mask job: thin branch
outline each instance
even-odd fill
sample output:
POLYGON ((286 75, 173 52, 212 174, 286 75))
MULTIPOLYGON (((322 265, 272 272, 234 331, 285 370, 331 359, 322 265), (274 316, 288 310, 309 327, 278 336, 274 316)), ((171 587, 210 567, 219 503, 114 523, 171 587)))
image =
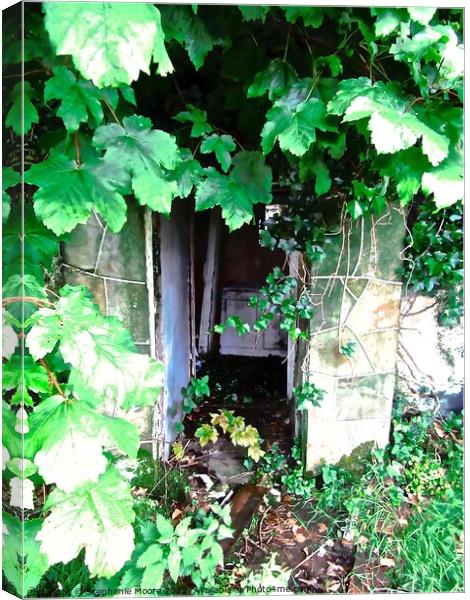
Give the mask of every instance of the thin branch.
POLYGON ((48 374, 48 376, 51 382, 56 388, 61 396, 65 397, 65 394, 62 389, 55 375, 51 370, 47 364, 44 359, 39 359, 38 363, 42 366, 44 367, 48 374))
POLYGON ((17 296, 13 297, 2 299, 2 306, 6 306, 10 304, 22 302, 32 303, 40 307, 53 307, 53 303, 49 302, 48 300, 30 296, 17 296))
POLYGON ((284 50, 283 57, 283 61, 286 61, 290 38, 291 35, 292 25, 291 25, 288 31, 287 38, 284 50))

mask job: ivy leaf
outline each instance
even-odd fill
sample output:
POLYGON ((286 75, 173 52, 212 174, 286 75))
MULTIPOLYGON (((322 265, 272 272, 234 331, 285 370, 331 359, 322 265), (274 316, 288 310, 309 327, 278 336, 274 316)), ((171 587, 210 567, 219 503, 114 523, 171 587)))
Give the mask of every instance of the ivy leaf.
POLYGON ((53 350, 56 344, 60 341, 60 352, 66 362, 74 367, 69 380, 80 399, 94 406, 102 402, 104 398, 114 401, 117 406, 127 409, 132 406, 142 406, 154 404, 163 381, 163 365, 145 355, 138 353, 127 331, 117 318, 101 316, 97 307, 92 301, 86 288, 66 286, 61 289, 61 296, 54 309, 40 309, 34 316, 33 325, 27 336, 26 343, 34 359, 38 360, 53 350))
POLYGON ((90 571, 91 578, 98 576, 108 578, 118 572, 130 557, 134 547, 134 533, 132 525, 135 516, 132 509, 133 503, 129 485, 122 480, 117 470, 110 465, 97 483, 88 483, 77 489, 70 495, 57 488, 50 492, 43 509, 50 512, 36 538, 41 544, 41 551, 48 556, 50 564, 67 563, 78 555, 82 548, 85 548, 85 563, 90 571))
POLYGON ((47 80, 44 89, 44 100, 46 103, 54 98, 61 102, 57 114, 64 122, 66 129, 71 132, 78 131, 81 122, 87 123, 89 118, 89 113, 94 119, 97 125, 103 121, 103 113, 101 105, 101 93, 91 82, 76 78, 72 72, 64 67, 55 67, 53 71, 53 76, 47 80))
POLYGON ((164 35, 160 22, 160 14, 157 8, 149 4, 137 4, 100 2, 96 3, 80 2, 68 3, 45 3, 43 8, 45 13, 45 26, 57 55, 71 55, 75 66, 84 78, 92 80, 97 87, 111 86, 116 87, 122 83, 129 84, 138 78, 141 70, 148 74, 152 53, 156 61, 161 61, 159 68, 161 74, 168 72, 169 66, 167 56, 162 52, 164 35))
POLYGON ((195 435, 199 440, 201 447, 203 447, 210 442, 216 443, 218 437, 218 433, 216 429, 212 426, 208 424, 203 424, 196 430, 195 435))
POLYGON ((116 124, 112 124, 101 126, 94 132, 93 143, 98 149, 105 150, 104 163, 118 169, 124 170, 131 178, 133 191, 140 204, 167 215, 170 213, 172 201, 177 192, 177 182, 168 178, 168 170, 175 169, 178 158, 178 148, 174 137, 164 131, 152 129, 152 124, 149 118, 136 115, 123 118, 123 126, 116 124))
POLYGON ((239 5, 238 8, 242 15, 243 21, 254 21, 258 20, 264 23, 267 15, 270 9, 269 6, 248 6, 239 5))
POLYGON ((326 108, 322 101, 316 98, 311 98, 301 103, 293 110, 278 103, 267 113, 267 120, 261 133, 263 153, 268 155, 277 140, 280 146, 283 151, 288 151, 297 156, 302 156, 316 139, 316 128, 325 131, 329 128, 325 121, 326 108))
POLYGON ((42 163, 33 164, 25 174, 25 181, 40 188, 33 195, 35 213, 42 222, 58 236, 71 231, 79 224, 85 223, 89 217, 93 207, 107 222, 112 232, 118 232, 126 221, 126 203, 122 195, 128 192, 127 185, 117 167, 99 159, 92 159, 79 165, 76 161, 53 150, 48 159, 42 163))
POLYGON ((233 168, 229 175, 222 175, 212 168, 205 169, 206 178, 198 184, 196 195, 196 211, 205 210, 218 205, 222 207, 222 214, 230 230, 234 230, 251 221, 254 215, 253 210, 253 205, 260 202, 267 204, 272 200, 271 192, 272 176, 271 169, 266 165, 261 153, 244 151, 237 154, 233 159, 233 168))
POLYGON ((422 185, 423 191, 426 195, 433 194, 434 198, 434 202, 438 208, 445 208, 464 198, 464 166, 462 154, 456 150, 452 150, 449 154, 449 157, 436 168, 430 170, 424 173, 422 179, 422 185))
POLYGON ((39 122, 39 116, 35 107, 31 101, 35 96, 35 92, 30 83, 26 81, 23 84, 20 82, 15 85, 10 94, 9 99, 12 105, 6 116, 5 125, 12 128, 13 132, 17 135, 27 134, 31 128, 32 124, 39 122), (24 123, 24 132, 23 130, 24 123))
POLYGON ((6 191, 10 188, 16 186, 21 180, 20 174, 11 167, 7 167, 3 166, 2 169, 2 222, 5 223, 10 215, 10 205, 11 199, 9 195, 6 191))
POLYGON ((193 124, 190 135, 193 137, 200 137, 212 132, 213 128, 207 121, 207 113, 191 104, 186 105, 187 110, 179 113, 173 118, 180 122, 189 122, 193 124))
POLYGON ((40 551, 40 545, 35 538, 43 523, 42 519, 32 519, 22 521, 4 511, 3 516, 3 523, 7 533, 4 537, 2 567, 5 575, 8 580, 15 588, 18 594, 22 596, 27 595, 30 590, 36 587, 49 567, 47 556, 40 551))
POLYGON ((206 154, 214 152, 218 161, 221 166, 222 170, 226 172, 230 167, 232 158, 230 153, 234 151, 236 147, 233 137, 230 135, 221 135, 213 134, 202 142, 200 149, 201 153, 206 154))
POLYGON ((320 27, 323 22, 324 12, 323 8, 281 7, 285 12, 285 17, 288 22, 295 23, 300 18, 302 19, 305 26, 310 26, 314 28, 320 27))
POLYGON ((291 65, 284 60, 277 58, 270 62, 269 66, 264 70, 257 73, 253 81, 248 88, 247 93, 247 98, 260 97, 267 93, 270 100, 274 100, 286 93, 289 88, 297 79, 297 74, 291 65))

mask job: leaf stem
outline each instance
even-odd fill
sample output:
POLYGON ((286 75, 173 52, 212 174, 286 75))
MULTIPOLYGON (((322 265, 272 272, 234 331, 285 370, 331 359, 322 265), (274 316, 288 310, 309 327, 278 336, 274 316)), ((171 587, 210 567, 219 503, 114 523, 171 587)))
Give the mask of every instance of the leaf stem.
POLYGON ((78 166, 80 167, 82 163, 81 164, 80 149, 79 144, 78 133, 76 130, 73 135, 74 139, 76 155, 76 161, 78 166))
POLYGON ((287 38, 284 50, 283 57, 283 61, 286 61, 287 54, 289 46, 290 37, 291 35, 292 25, 291 25, 288 31, 287 38))
POLYGON ((105 105, 113 117, 117 124, 121 126, 122 128, 122 125, 119 119, 111 106, 107 100, 103 98, 103 101, 105 105))
POLYGON ((409 112, 415 103, 422 101, 424 101, 424 98, 420 96, 418 97, 416 97, 410 104, 406 110, 406 112, 409 112))
POLYGON ((55 375, 47 364, 44 359, 39 359, 38 362, 40 365, 44 367, 48 374, 48 376, 52 384, 54 385, 61 396, 65 397, 65 394, 60 385, 55 375))

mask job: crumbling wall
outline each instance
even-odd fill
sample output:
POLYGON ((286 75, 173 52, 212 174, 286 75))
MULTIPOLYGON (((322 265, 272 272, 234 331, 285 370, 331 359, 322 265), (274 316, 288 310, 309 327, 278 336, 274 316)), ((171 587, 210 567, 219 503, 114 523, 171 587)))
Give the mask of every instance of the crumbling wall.
POLYGON ((316 310, 311 322, 310 337, 302 362, 299 366, 297 380, 311 382, 326 392, 320 407, 310 407, 303 415, 301 430, 304 445, 306 469, 315 470, 323 463, 335 463, 357 451, 375 446, 385 446, 388 442, 396 377, 397 348, 402 284, 396 272, 399 265, 405 230, 404 215, 400 209, 390 208, 385 216, 361 218, 354 222, 344 217, 338 230, 329 236, 325 260, 311 270, 307 291, 316 310), (351 357, 343 350, 350 343, 354 349, 351 357))
MULTIPOLYGON (((63 275, 67 283, 74 285, 85 285, 92 293, 95 301, 103 314, 119 317, 130 332, 133 340, 140 352, 155 356, 155 333, 154 288, 152 270, 152 241, 150 216, 134 203, 129 203, 127 222, 118 234, 112 234, 98 215, 93 214, 86 224, 77 226, 63 245, 62 254, 63 275)), ((126 414, 139 428, 143 443, 151 444, 155 442, 154 407, 139 407, 126 414)))

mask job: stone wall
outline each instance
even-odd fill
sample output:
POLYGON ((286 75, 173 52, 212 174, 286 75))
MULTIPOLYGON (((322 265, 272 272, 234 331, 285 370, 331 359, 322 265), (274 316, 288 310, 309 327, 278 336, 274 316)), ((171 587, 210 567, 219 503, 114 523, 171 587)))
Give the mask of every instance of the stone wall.
MULTIPOLYGON (((119 317, 130 332, 133 340, 140 352, 155 356, 154 330, 153 281, 151 264, 152 260, 151 231, 149 233, 149 216, 135 203, 129 203, 127 221, 120 233, 114 235, 96 214, 92 215, 86 224, 77 226, 63 246, 62 256, 63 260, 62 265, 64 277, 67 283, 87 286, 103 314, 119 317)), ((131 410, 130 419, 138 425, 143 442, 152 442, 154 437, 153 424, 153 407, 145 407, 131 410)))
POLYGON ((304 415, 300 428, 304 442, 305 460, 307 470, 315 470, 323 463, 337 463, 343 457, 375 445, 384 446, 388 441, 395 384, 401 289, 401 282, 395 273, 399 265, 405 230, 404 216, 400 210, 392 207, 385 216, 362 218, 353 223, 345 219, 338 232, 329 236, 329 243, 326 249, 326 259, 311 271, 307 291, 315 308, 315 315, 311 323, 311 334, 309 343, 297 353, 297 382, 308 381, 323 389, 325 395, 320 407, 310 408, 304 415), (348 357, 340 350, 351 341, 354 346, 353 356, 348 357))

